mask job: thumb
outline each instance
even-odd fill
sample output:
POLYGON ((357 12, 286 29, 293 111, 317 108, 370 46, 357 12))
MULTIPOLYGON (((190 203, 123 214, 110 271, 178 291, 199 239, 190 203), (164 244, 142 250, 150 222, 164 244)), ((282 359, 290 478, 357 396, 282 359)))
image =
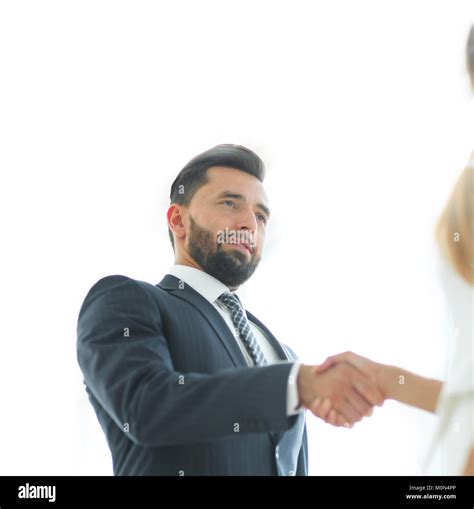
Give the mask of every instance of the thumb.
POLYGON ((314 373, 321 373, 327 370, 337 362, 332 357, 328 357, 322 364, 314 366, 314 373))

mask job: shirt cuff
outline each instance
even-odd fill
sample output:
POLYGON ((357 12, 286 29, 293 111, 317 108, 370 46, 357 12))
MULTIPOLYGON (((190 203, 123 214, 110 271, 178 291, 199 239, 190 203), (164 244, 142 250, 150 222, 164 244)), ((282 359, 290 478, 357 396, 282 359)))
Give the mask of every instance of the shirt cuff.
POLYGON ((295 362, 292 367, 288 378, 287 389, 287 416, 296 415, 304 411, 304 407, 302 406, 298 407, 299 399, 297 384, 298 375, 301 363, 299 362, 295 362))

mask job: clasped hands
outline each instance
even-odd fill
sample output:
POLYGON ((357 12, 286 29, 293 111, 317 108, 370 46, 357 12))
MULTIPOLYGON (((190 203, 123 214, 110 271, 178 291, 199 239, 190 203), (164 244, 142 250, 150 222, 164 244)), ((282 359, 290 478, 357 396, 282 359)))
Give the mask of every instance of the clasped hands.
POLYGON ((383 386, 383 379, 384 365, 376 363, 351 352, 341 354, 330 357, 321 365, 301 365, 298 377, 298 392, 301 404, 316 416, 335 426, 352 427, 364 417, 372 415, 374 406, 381 406, 388 397, 383 386))

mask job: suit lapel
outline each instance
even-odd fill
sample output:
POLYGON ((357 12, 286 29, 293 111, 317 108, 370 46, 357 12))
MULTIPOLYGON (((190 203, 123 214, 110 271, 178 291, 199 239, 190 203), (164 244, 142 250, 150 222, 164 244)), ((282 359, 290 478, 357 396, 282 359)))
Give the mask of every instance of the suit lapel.
MULTIPOLYGON (((253 314, 248 311, 246 311, 248 319, 258 326, 263 332, 266 336, 267 339, 275 350, 281 360, 296 360, 292 353, 285 349, 284 345, 278 341, 266 326, 256 318, 253 314)), ((268 432, 271 438, 275 445, 280 443, 282 439, 286 436, 287 432, 282 431, 280 432, 268 432)), ((294 426, 291 428, 294 429, 294 426)))
POLYGON ((157 286, 167 291, 176 297, 181 299, 187 302, 196 308, 207 321, 214 330, 231 358, 235 366, 240 367, 248 365, 234 337, 227 324, 212 304, 190 286, 183 281, 181 281, 175 276, 168 274, 163 279, 157 286))
MULTIPOLYGON (((157 286, 186 301, 195 307, 209 323, 218 335, 224 346, 233 360, 236 366, 247 365, 246 361, 239 348, 236 341, 227 324, 216 310, 213 305, 187 284, 183 280, 181 286, 179 279, 173 275, 167 274, 157 286)), ((263 332, 281 360, 294 360, 290 352, 287 351, 264 324, 257 319, 253 314, 246 310, 247 318, 260 328, 263 332)))
MULTIPOLYGON (((213 305, 187 284, 179 279, 173 275, 167 274, 157 286, 177 297, 187 302, 196 308, 208 322, 214 330, 233 361, 234 365, 238 367, 248 366, 246 361, 234 337, 227 324, 216 310, 213 305)), ((247 318, 258 326, 264 333, 281 360, 294 360, 293 355, 285 349, 277 340, 265 325, 258 320, 254 315, 246 310, 247 318)), ((279 443, 285 432, 268 432, 275 444, 279 443)))
POLYGON ((246 310, 246 313, 249 320, 255 324, 261 329, 280 359, 281 360, 292 360, 291 354, 285 350, 283 345, 276 339, 267 327, 256 318, 253 314, 246 310))

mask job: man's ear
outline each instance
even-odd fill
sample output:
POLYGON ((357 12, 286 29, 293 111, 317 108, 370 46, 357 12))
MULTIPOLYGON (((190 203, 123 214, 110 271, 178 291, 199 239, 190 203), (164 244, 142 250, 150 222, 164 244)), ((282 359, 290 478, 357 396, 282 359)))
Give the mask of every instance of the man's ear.
POLYGON ((183 206, 175 203, 172 203, 168 209, 167 214, 168 225, 171 230, 174 234, 176 238, 184 238, 186 233, 185 224, 185 217, 186 215, 183 206))

